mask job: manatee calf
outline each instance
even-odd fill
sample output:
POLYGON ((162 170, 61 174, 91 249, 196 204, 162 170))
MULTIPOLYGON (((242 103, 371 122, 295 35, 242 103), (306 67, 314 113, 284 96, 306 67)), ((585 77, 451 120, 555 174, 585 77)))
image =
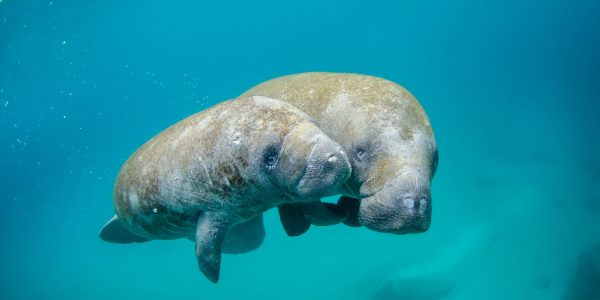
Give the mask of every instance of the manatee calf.
POLYGON ((340 146, 326 135, 312 122, 310 117, 290 104, 270 98, 255 96, 226 101, 176 123, 147 142, 126 161, 117 178, 114 191, 114 202, 116 214, 101 230, 100 237, 108 242, 123 243, 142 242, 154 239, 192 238, 196 244, 195 248, 200 270, 213 282, 218 282, 223 243, 231 239, 232 252, 244 252, 259 245, 264 234, 262 213, 270 208, 285 203, 314 201, 325 195, 337 193, 339 186, 349 178, 351 169, 348 159, 340 146), (235 243, 251 243, 247 249, 240 250, 235 243))
POLYGON ((318 202, 303 204, 279 205, 281 221, 289 235, 298 235, 308 230, 310 224, 323 225, 332 224, 342 220, 349 225, 363 225, 373 230, 401 234, 427 231, 431 221, 431 201, 430 184, 437 167, 438 151, 431 125, 425 112, 416 99, 405 89, 399 85, 384 79, 365 75, 329 73, 303 73, 269 80, 250 89, 243 95, 261 95, 287 101, 313 117, 316 123, 324 132, 341 145, 348 155, 352 168, 352 174, 341 193, 345 196, 338 201, 338 208, 344 209, 345 215, 318 202))

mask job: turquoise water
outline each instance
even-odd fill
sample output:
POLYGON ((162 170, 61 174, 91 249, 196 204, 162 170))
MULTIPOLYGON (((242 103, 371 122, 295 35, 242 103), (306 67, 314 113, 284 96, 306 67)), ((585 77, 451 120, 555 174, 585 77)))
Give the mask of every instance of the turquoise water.
POLYGON ((589 252, 600 240, 600 169, 598 133, 600 128, 600 6, 597 1, 267 1, 30 1, 0 0, 0 241, 0 299, 379 299, 600 299, 600 250, 589 252), (122 163, 142 143, 172 123, 274 77, 306 71, 356 72, 383 77, 404 85, 422 102, 433 124, 440 152, 440 164, 433 182, 433 222, 428 233, 400 236, 341 226, 319 227, 298 238, 287 238, 274 211, 266 214, 267 237, 261 248, 249 254, 224 256, 219 284, 210 284, 197 269, 192 242, 181 240, 129 245, 109 244, 98 239, 98 230, 113 213, 112 196, 113 181, 122 163))

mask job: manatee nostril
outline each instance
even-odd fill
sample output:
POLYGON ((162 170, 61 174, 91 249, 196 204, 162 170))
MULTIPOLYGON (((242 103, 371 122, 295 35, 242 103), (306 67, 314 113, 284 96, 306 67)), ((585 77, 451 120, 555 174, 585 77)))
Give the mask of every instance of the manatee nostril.
POLYGON ((417 208, 419 207, 414 207, 418 205, 418 202, 416 201, 412 198, 406 198, 402 200, 404 205, 405 206, 410 209, 417 208))
POLYGON ((413 208, 416 210, 418 210, 422 203, 421 202, 417 200, 413 200, 414 202, 413 208))
POLYGON ((427 209, 428 204, 428 200, 424 198, 419 199, 415 199, 410 197, 406 198, 402 200, 405 207, 412 210, 426 211, 427 209))
POLYGON ((420 206, 423 210, 427 208, 428 201, 424 198, 421 198, 419 202, 420 206))
POLYGON ((329 153, 327 155, 327 159, 328 161, 333 163, 337 161, 338 159, 338 158, 335 154, 329 153))

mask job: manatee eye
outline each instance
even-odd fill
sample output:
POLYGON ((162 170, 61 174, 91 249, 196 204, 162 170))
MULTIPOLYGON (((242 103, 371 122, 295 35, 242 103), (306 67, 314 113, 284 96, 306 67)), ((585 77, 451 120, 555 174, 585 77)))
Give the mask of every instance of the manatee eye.
POLYGON ((358 146, 355 150, 355 157, 358 162, 363 161, 367 156, 367 151, 366 147, 362 146, 358 146))
POLYGON ((263 163, 267 170, 271 170, 274 169, 277 164, 279 151, 278 147, 274 146, 275 145, 270 145, 264 150, 263 155, 263 163))

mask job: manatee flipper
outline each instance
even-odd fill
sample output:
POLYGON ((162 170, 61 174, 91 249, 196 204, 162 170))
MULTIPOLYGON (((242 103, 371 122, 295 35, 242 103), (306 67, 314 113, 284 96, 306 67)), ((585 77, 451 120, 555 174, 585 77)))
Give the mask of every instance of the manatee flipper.
POLYGON ((313 202, 302 204, 302 209, 305 217, 310 220, 312 225, 321 226, 326 226, 335 225, 341 223, 345 219, 347 215, 345 211, 337 206, 336 204, 317 201, 318 202, 313 202))
POLYGON ((124 244, 133 243, 138 243, 150 241, 150 239, 136 235, 128 230, 121 220, 115 215, 106 223, 100 231, 99 235, 101 239, 108 242, 124 244))
POLYGON ((212 283, 217 283, 219 279, 220 266, 221 262, 221 251, 222 245, 229 228, 229 225, 223 222, 213 214, 209 212, 202 212, 198 219, 196 231, 196 239, 195 252, 197 257, 199 269, 212 283))
POLYGON ((262 213, 256 217, 246 222, 235 225, 231 227, 226 236, 222 246, 222 253, 235 254, 249 252, 258 248, 262 243, 265 236, 265 232, 262 213))
POLYGON ((346 217, 343 223, 346 225, 353 227, 358 227, 362 226, 358 219, 358 214, 360 206, 360 201, 361 200, 345 196, 339 198, 337 203, 337 207, 345 211, 346 217))
POLYGON ((307 231, 310 227, 311 223, 309 219, 305 217, 302 208, 302 204, 298 203, 290 203, 288 204, 282 204, 278 206, 280 220, 287 234, 292 237, 301 235, 307 231))
POLYGON ((338 224, 345 220, 347 215, 346 211, 335 204, 316 201, 315 202, 303 203, 297 203, 283 204, 278 206, 281 221, 286 233, 290 236, 299 236, 309 230, 311 224, 319 226, 326 226, 338 224))

